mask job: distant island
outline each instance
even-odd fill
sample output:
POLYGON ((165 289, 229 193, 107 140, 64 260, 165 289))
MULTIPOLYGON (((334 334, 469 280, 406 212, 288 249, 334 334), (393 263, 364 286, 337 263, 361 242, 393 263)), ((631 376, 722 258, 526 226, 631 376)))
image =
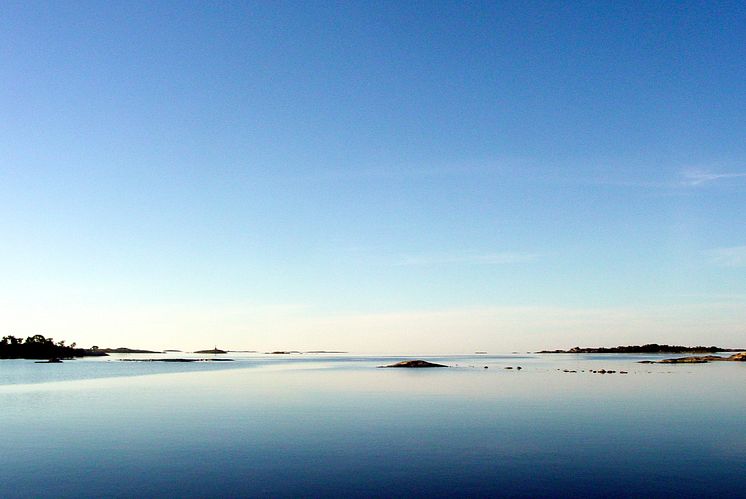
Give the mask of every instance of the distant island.
POLYGON ((216 347, 215 348, 208 350, 201 350, 193 352, 193 353, 204 354, 226 354, 227 352, 216 347))
POLYGON ((547 350, 535 352, 541 354, 564 353, 640 353, 647 354, 670 353, 704 353, 727 352, 740 352, 744 349, 730 349, 714 346, 695 346, 691 347, 676 345, 656 344, 650 344, 631 346, 603 347, 584 348, 576 347, 566 350, 547 350))
POLYGON ((234 359, 218 358, 204 359, 182 358, 167 358, 145 359, 135 359, 127 358, 125 359, 119 359, 119 361, 124 362, 154 362, 177 363, 207 362, 232 362, 234 359))
POLYGON ((139 349, 134 349, 123 347, 116 348, 109 348, 99 349, 99 351, 107 353, 132 354, 142 354, 140 353, 149 354, 158 354, 163 352, 158 351, 154 351, 139 349))
POLYGON ((98 356, 107 356, 107 353, 95 347, 89 349, 77 348, 76 343, 65 345, 65 341, 54 342, 53 338, 46 338, 42 335, 36 335, 28 337, 25 340, 11 335, 3 337, 0 343, 0 359, 69 359, 77 357, 98 356))
POLYGON ((310 354, 342 354, 347 353, 349 352, 342 351, 338 351, 318 350, 314 350, 312 351, 308 351, 305 353, 310 354))

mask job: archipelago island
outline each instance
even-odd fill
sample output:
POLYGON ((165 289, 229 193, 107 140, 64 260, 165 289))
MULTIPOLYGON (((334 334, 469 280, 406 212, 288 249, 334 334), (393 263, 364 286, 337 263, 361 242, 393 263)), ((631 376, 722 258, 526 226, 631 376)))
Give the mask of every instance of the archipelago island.
POLYGON ((535 352, 539 354, 552 354, 561 353, 565 354, 570 353, 574 354, 581 353, 613 353, 656 354, 679 353, 705 353, 728 352, 737 352, 744 351, 744 349, 723 348, 716 346, 690 346, 673 345, 650 343, 652 344, 609 347, 576 347, 566 350, 546 350, 535 352))

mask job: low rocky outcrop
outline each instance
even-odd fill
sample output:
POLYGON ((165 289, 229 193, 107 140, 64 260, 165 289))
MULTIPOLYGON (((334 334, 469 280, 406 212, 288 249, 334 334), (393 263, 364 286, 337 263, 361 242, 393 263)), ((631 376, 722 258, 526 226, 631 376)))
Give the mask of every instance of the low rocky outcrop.
POLYGON ((695 356, 679 358, 661 360, 660 363, 670 364, 671 363, 707 363, 711 361, 718 361, 725 360, 725 358, 720 356, 715 356, 710 355, 706 356, 695 356))
POLYGON ((428 368, 445 367, 449 366, 430 362, 422 360, 408 360, 385 366, 379 366, 385 368, 428 368))
POLYGON ((707 356, 696 356, 661 360, 660 363, 672 364, 687 363, 707 363, 715 361, 735 361, 746 362, 746 352, 742 352, 726 357, 709 355, 707 356))

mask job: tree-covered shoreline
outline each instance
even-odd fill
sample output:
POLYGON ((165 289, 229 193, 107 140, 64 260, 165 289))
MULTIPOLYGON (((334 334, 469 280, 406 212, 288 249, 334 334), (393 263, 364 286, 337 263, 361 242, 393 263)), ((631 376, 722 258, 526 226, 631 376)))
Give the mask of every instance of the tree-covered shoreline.
POLYGON ((55 343, 53 338, 46 338, 42 335, 37 334, 23 339, 11 335, 3 337, 0 341, 0 359, 70 359, 75 357, 98 356, 107 356, 105 352, 99 351, 96 347, 89 349, 77 348, 76 342, 66 346, 64 340, 55 343))
POLYGON ((705 353, 728 352, 738 352, 743 350, 741 349, 724 348, 716 346, 690 346, 659 344, 652 343, 652 344, 609 347, 585 347, 587 348, 576 347, 566 350, 546 350, 535 352, 540 354, 557 353, 631 353, 648 354, 671 353, 705 353))

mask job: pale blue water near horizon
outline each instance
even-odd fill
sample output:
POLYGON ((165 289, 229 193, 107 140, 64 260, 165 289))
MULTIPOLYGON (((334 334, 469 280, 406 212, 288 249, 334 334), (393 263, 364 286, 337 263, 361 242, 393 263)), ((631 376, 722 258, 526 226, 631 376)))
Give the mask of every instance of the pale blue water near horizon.
POLYGON ((0 361, 0 497, 325 497, 457 496, 551 497, 626 497, 703 496, 742 497, 746 486, 746 365, 738 362, 697 365, 645 365, 636 362, 661 356, 631 355, 473 355, 424 357, 453 367, 446 369, 403 370, 375 368, 407 357, 339 355, 269 356, 231 353, 236 362, 175 364, 118 362, 124 355, 46 365, 23 360, 0 361), (628 370, 627 375, 589 373, 601 369, 628 370))

